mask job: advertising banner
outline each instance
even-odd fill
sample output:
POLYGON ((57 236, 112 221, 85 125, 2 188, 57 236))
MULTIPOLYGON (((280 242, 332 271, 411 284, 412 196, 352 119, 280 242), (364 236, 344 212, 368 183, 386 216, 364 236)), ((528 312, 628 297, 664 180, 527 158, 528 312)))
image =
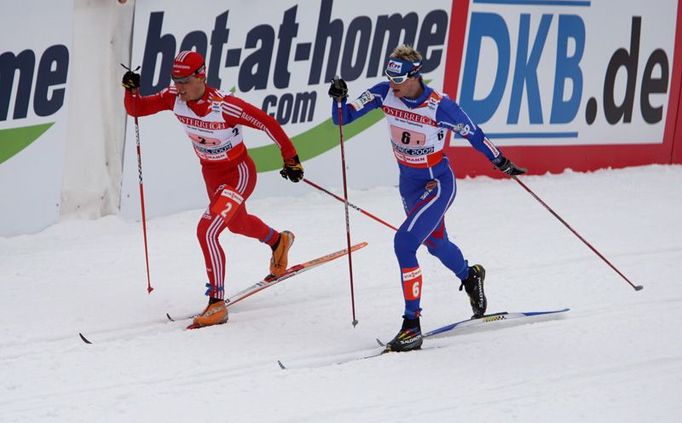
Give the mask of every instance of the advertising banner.
MULTIPOLYGON (((169 85, 173 57, 181 50, 195 49, 206 57, 208 84, 234 94, 262 109, 277 119, 294 142, 310 179, 333 188, 342 186, 338 128, 331 124, 332 103, 326 92, 332 78, 338 74, 348 82, 351 97, 357 96, 376 83, 385 80, 383 73, 387 56, 400 43, 414 44, 425 55, 423 74, 436 87, 443 87, 451 0, 431 1, 419 4, 405 0, 379 2, 326 0, 311 2, 284 1, 218 2, 200 1, 192 3, 192 19, 187 18, 186 1, 149 1, 136 4, 132 65, 141 65, 141 92, 145 95, 156 93, 169 85)), ((171 112, 164 112, 139 119, 145 195, 151 215, 207 205, 206 196, 198 164, 190 143, 171 112)), ((397 184, 397 171, 381 112, 376 112, 345 128, 346 148, 349 184, 355 189, 397 184)), ((276 145, 262 132, 245 127, 244 139, 261 175, 254 196, 291 195, 310 191, 310 187, 285 181, 277 173, 283 163, 276 145)), ((121 209, 124 216, 139 216, 138 175, 133 121, 129 118, 121 209)))
MULTIPOLYGON (((659 0, 655 7, 636 0, 613 2, 602 0, 465 0, 368 2, 349 0, 217 3, 203 0, 192 4, 192 19, 187 19, 186 2, 151 0, 136 3, 132 65, 141 65, 141 92, 147 96, 169 86, 173 58, 180 50, 195 49, 206 57, 208 84, 234 94, 274 116, 294 141, 310 180, 335 188, 341 187, 339 132, 330 122, 332 107, 327 91, 331 79, 338 74, 348 82, 351 100, 384 78, 383 71, 388 53, 401 42, 415 46, 424 56, 422 75, 431 86, 452 97, 509 157, 535 174, 568 169, 582 170, 653 163, 670 163, 674 153, 674 136, 680 88, 678 0, 659 0)), ((139 119, 145 189, 150 216, 205 206, 206 198, 199 167, 189 141, 170 111, 139 119)), ((344 128, 349 186, 354 189, 397 184, 397 171, 382 113, 377 110, 344 128)), ((275 173, 283 163, 276 146, 263 132, 247 129, 245 141, 261 175, 254 196, 297 195, 311 188, 286 182, 275 173)), ((138 175, 133 121, 128 119, 121 211, 127 216, 139 216, 138 175)), ((486 174, 500 177, 488 161, 462 138, 452 137, 446 150, 458 176, 486 174)))
MULTIPOLYGON (((566 169, 589 170, 601 167, 670 162, 679 89, 680 69, 675 66, 678 13, 678 0, 662 0, 652 3, 630 0, 616 2, 573 0, 550 1, 496 0, 453 1, 451 33, 445 89, 455 96, 472 119, 483 127, 494 142, 536 173, 566 169)), ((482 167, 480 158, 462 148, 452 148, 449 153, 463 163, 462 174, 492 173, 490 166, 482 167)), ((454 140, 452 146, 463 147, 463 140, 454 140)))
POLYGON ((69 70, 72 35, 72 1, 66 0, 47 2, 36 0, 29 0, 22 2, 5 2, 0 20, 0 208, 0 237, 39 231, 58 220, 64 158, 67 117, 67 82, 69 70))

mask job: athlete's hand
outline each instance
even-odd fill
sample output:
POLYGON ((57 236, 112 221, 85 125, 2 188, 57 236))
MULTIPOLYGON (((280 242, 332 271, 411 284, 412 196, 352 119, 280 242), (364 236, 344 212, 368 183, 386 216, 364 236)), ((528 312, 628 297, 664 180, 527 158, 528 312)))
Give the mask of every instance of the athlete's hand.
POLYGON ((123 75, 122 81, 122 85, 127 91, 133 92, 140 87, 140 74, 129 70, 123 75))
POLYGON ((333 98, 335 101, 340 102, 347 98, 348 92, 348 88, 346 82, 342 79, 337 76, 331 81, 331 85, 328 92, 329 96, 333 98))
POLYGON ((302 165, 300 162, 298 155, 284 161, 283 169, 280 172, 280 174, 283 178, 288 179, 293 182, 299 182, 304 176, 304 170, 302 165))
POLYGON ((528 169, 519 167, 512 162, 504 156, 500 156, 493 160, 493 163, 497 169, 509 175, 514 175, 512 176, 518 175, 525 174, 528 169))

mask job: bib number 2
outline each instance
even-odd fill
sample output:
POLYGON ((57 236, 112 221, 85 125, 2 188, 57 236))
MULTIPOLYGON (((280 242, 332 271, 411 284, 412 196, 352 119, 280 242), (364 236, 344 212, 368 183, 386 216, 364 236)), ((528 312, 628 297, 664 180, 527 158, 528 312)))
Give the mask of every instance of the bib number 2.
POLYGON ((243 197, 235 191, 229 188, 224 188, 218 197, 214 201, 210 208, 212 213, 218 215, 226 222, 228 222, 236 212, 243 201, 243 197))

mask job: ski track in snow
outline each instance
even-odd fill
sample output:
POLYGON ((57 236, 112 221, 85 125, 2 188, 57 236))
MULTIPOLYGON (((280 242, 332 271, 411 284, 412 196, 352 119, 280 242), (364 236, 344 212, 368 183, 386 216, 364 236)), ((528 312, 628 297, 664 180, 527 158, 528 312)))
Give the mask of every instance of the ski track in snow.
MULTIPOLYGON (((375 337, 388 341, 401 326, 402 299, 393 249, 393 231, 351 209, 352 242, 369 241, 369 246, 353 254, 358 327, 352 328, 347 259, 340 259, 271 287, 234 306, 227 325, 185 332, 187 321, 167 322, 166 311, 178 318, 200 311, 205 306, 203 263, 194 233, 200 209, 148 221, 152 292, 148 296, 140 224, 111 216, 92 221, 66 220, 37 234, 0 239, 0 318, 0 422, 209 422, 434 422, 449 421, 532 422, 682 422, 682 283, 682 166, 654 166, 618 170, 523 177, 524 182, 627 276, 645 289, 637 293, 513 181, 482 178, 459 180, 457 197, 446 218, 448 232, 471 262, 485 265, 489 312, 546 310, 570 307, 569 313, 527 324, 502 322, 480 329, 426 339, 424 351, 336 363, 377 351, 375 337), (80 331, 94 343, 86 346, 77 335, 80 331), (289 367, 281 371, 277 359, 289 367)), ((249 210, 274 227, 296 232, 290 260, 292 264, 346 247, 343 205, 325 194, 313 192, 300 198, 287 197, 249 200, 249 210)), ((422 248, 418 255, 424 274, 422 330, 427 330, 470 317, 470 307, 455 278, 422 248)), ((228 255, 226 288, 230 294, 258 281, 266 273, 270 250, 253 241, 227 232, 220 237, 228 255)), ((401 223, 402 212, 396 188, 378 188, 367 191, 350 191, 350 201, 394 225, 401 223)))

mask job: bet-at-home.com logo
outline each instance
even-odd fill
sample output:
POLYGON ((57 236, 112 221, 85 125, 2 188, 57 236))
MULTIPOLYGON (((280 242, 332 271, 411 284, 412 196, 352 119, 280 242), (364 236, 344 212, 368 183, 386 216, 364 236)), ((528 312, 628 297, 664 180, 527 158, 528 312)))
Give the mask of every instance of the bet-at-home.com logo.
MULTIPOLYGON (((293 5, 284 11, 278 21, 255 24, 243 33, 237 33, 231 24, 241 18, 239 11, 217 7, 213 27, 174 31, 167 16, 171 11, 150 11, 144 40, 144 51, 142 61, 140 92, 144 95, 156 93, 169 85, 173 59, 179 51, 194 49, 206 58, 207 83, 214 87, 239 93, 262 91, 262 103, 257 105, 283 125, 293 141, 302 160, 308 160, 338 146, 338 130, 330 120, 330 100, 326 97, 327 85, 336 74, 350 83, 359 79, 382 77, 389 53, 402 42, 413 45, 419 50, 427 52, 422 63, 424 75, 435 70, 444 63, 449 18, 447 10, 423 8, 418 11, 365 13, 345 20, 333 14, 334 0, 322 0, 316 4, 293 5), (306 14, 303 8, 316 8, 311 14, 318 18, 314 30, 302 31, 299 24, 306 14), (317 123, 312 127, 298 133, 301 124, 317 123), (293 66, 306 68, 304 72, 294 75, 293 66), (232 81, 220 76, 226 71, 232 73, 232 81), (324 98, 318 98, 318 92, 324 92, 324 98)), ((281 157, 275 144, 248 149, 260 172, 278 170, 281 166, 281 157)), ((375 110, 345 130, 344 135, 347 141, 383 118, 381 111, 375 110)), ((337 8, 344 3, 337 0, 337 8)))

